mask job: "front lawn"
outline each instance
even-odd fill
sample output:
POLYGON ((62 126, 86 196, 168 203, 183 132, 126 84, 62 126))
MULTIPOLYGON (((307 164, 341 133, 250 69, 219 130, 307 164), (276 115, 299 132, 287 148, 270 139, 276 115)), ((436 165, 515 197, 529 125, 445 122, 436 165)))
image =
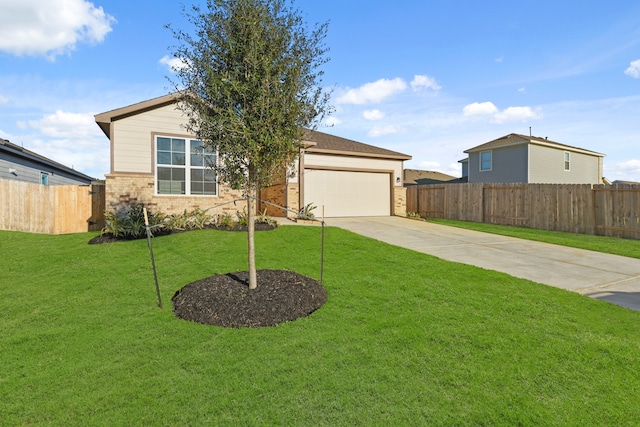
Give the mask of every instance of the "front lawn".
POLYGON ((635 258, 640 258, 640 241, 638 240, 581 234, 547 230, 542 230, 523 227, 482 223, 436 218, 429 218, 429 222, 484 232, 554 244, 635 258))
MULTIPOLYGON (((246 270, 246 234, 205 229, 153 239, 164 310, 158 309, 146 240, 88 246, 87 241, 96 234, 50 236, 0 231, 0 425, 103 425, 107 426, 190 425, 242 426, 283 425, 307 426, 396 425, 639 425, 640 416, 640 313, 500 273, 449 262, 389 245, 335 228, 327 228, 324 280, 328 302, 311 316, 274 327, 233 329, 197 324, 174 318, 170 297, 185 284, 211 275, 246 270)), ((256 235, 258 268, 287 269, 319 279, 320 227, 284 226, 256 235)))

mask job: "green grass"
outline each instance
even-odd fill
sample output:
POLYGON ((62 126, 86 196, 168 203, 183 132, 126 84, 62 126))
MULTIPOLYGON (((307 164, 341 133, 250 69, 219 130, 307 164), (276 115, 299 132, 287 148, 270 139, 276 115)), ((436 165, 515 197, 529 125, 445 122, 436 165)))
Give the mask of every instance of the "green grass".
POLYGON ((640 258, 640 241, 638 240, 580 234, 536 229, 512 226, 481 223, 435 218, 429 218, 429 222, 507 236, 538 241, 606 253, 636 258, 640 258))
MULTIPOLYGON (((107 426, 187 425, 246 426, 281 425, 309 426, 464 425, 594 425, 637 426, 640 422, 640 313, 551 287, 401 249, 335 228, 327 228, 324 283, 328 293, 327 303, 311 316, 272 328, 230 329, 196 324, 173 318, 170 299, 175 291, 190 282, 209 275, 246 269, 245 233, 205 230, 155 238, 153 242, 165 310, 158 310, 147 247, 145 240, 99 245, 86 245, 92 234, 50 236, 0 231, 0 425, 107 426)), ((319 278, 319 228, 285 226, 256 235, 258 268, 288 269, 319 278)))

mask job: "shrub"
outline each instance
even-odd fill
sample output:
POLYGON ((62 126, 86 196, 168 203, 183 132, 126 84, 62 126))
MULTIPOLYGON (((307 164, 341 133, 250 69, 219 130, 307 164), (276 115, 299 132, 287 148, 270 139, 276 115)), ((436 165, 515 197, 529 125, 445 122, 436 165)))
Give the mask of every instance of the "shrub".
POLYGON ((227 212, 224 213, 218 216, 218 226, 223 227, 233 228, 235 224, 233 217, 227 212))
MULTIPOLYGON (((146 233, 144 214, 144 205, 140 204, 132 204, 129 208, 125 208, 115 212, 105 212, 105 226, 102 231, 102 234, 110 233, 117 238, 125 238, 134 239, 144 237, 146 233)), ((160 213, 154 213, 147 209, 147 216, 149 221, 149 225, 152 230, 165 227, 163 223, 165 216, 160 213)))
POLYGON ((212 223, 213 217, 202 210, 197 208, 190 212, 184 211, 185 212, 169 215, 164 219, 164 224, 167 229, 182 231, 196 229, 202 229, 207 225, 212 223))
POLYGON ((267 215, 267 210, 266 208, 263 212, 256 216, 255 223, 261 224, 265 224, 273 226, 277 225, 277 221, 274 220, 267 215))
POLYGON ((314 214, 311 212, 316 209, 316 206, 311 203, 308 203, 307 205, 302 208, 299 212, 297 217, 301 219, 310 219, 315 218, 314 214))

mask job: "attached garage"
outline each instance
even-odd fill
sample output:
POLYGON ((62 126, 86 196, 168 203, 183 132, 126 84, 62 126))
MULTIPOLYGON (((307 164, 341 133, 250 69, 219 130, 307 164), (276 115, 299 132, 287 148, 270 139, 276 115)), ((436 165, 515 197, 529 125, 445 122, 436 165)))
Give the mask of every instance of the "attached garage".
POLYGON ((412 158, 404 154, 358 142, 315 131, 307 131, 305 135, 305 148, 301 154, 297 180, 300 188, 299 199, 301 207, 311 204, 316 206, 315 215, 320 216, 324 208, 324 217, 378 216, 405 215, 403 177, 403 162, 412 158))
POLYGON ((391 197, 392 181, 392 172, 367 172, 338 170, 304 169, 304 198, 306 203, 311 203, 317 207, 316 214, 321 215, 324 206, 324 216, 329 217, 372 216, 388 216, 392 214, 391 197))

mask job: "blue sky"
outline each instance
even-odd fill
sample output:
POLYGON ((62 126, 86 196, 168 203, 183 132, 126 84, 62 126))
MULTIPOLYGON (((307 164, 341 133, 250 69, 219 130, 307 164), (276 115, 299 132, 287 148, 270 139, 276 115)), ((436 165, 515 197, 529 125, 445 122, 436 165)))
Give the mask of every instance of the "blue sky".
MULTIPOLYGON (((309 24, 330 21, 326 43, 330 50, 323 83, 333 90, 332 103, 336 109, 321 131, 390 149, 414 156, 404 167, 435 170, 460 177, 459 160, 465 157, 464 150, 510 133, 531 134, 605 154, 604 175, 611 180, 640 180, 640 2, 620 0, 606 2, 560 1, 536 1, 370 0, 366 1, 299 0, 295 3, 309 24)), ((109 142, 94 122, 93 115, 169 93, 170 53, 175 41, 165 25, 189 29, 181 8, 204 1, 164 2, 141 0, 0 0, 0 136, 99 179, 109 172, 109 142)))

